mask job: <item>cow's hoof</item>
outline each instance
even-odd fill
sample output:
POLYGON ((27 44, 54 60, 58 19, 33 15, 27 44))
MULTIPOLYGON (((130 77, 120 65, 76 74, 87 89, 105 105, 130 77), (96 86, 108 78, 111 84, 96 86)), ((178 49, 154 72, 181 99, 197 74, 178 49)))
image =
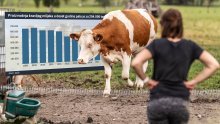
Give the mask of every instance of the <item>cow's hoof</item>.
POLYGON ((23 90, 22 85, 20 84, 15 84, 15 88, 19 90, 23 90))
POLYGON ((7 117, 6 119, 5 114, 1 114, 0 116, 1 120, 0 122, 7 122, 7 117))
POLYGON ((104 90, 103 95, 103 97, 109 97, 110 95, 110 90, 104 90))
POLYGON ((103 98, 104 97, 106 98, 110 96, 110 94, 103 94, 103 98))
POLYGON ((142 89, 144 85, 144 83, 142 82, 136 82, 136 88, 138 89, 142 89))
POLYGON ((134 85, 134 84, 129 78, 128 80, 128 86, 133 87, 134 85))
POLYGON ((26 121, 22 123, 24 124, 37 124, 37 121, 35 117, 31 117, 33 118, 28 118, 25 120, 26 121))

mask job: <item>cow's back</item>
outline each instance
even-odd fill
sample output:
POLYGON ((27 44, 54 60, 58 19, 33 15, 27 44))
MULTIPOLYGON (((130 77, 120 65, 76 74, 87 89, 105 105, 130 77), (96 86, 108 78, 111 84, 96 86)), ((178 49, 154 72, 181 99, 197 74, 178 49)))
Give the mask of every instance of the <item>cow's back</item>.
POLYGON ((143 9, 137 9, 133 10, 124 10, 122 11, 125 15, 131 22, 133 26, 133 35, 134 33, 133 39, 133 43, 137 43, 141 46, 143 46, 147 45, 148 41, 155 36, 157 27, 155 19, 145 10, 143 9))
POLYGON ((102 21, 102 22, 97 25, 93 30, 95 33, 99 33, 103 35, 104 39, 103 44, 108 45, 106 48, 103 48, 108 51, 108 47, 109 45, 111 47, 111 51, 113 49, 118 50, 122 50, 130 54, 136 51, 140 51, 136 49, 138 49, 147 45, 149 41, 155 37, 157 25, 155 19, 149 14, 148 14, 146 10, 140 9, 136 9, 134 10, 122 10, 113 11, 107 14, 102 21))

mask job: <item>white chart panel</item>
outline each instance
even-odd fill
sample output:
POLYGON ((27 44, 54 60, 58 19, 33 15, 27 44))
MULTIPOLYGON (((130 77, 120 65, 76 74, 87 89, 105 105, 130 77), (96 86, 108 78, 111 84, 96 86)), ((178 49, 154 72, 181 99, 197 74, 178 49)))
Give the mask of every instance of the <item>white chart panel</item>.
POLYGON ((50 14, 46 13, 12 13, 10 12, 5 14, 5 20, 6 58, 6 70, 7 74, 24 74, 39 73, 56 72, 75 71, 88 70, 99 69, 103 69, 102 63, 100 61, 100 57, 99 55, 92 60, 87 64, 82 65, 77 63, 78 54, 80 49, 77 42, 73 40, 69 37, 70 33, 82 31, 80 30, 85 29, 91 29, 100 22, 103 17, 103 14, 88 14, 64 13, 66 14, 58 13, 54 13, 50 14))

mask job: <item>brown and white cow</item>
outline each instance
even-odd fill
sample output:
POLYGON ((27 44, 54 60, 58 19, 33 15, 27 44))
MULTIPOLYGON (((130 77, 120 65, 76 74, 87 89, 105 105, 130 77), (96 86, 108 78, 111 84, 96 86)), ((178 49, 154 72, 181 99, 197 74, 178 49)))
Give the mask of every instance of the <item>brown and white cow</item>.
POLYGON ((29 78, 32 80, 30 81, 35 81, 38 87, 40 84, 40 80, 37 76, 33 75, 17 75, 13 76, 13 80, 12 78, 13 83, 15 86, 16 87, 22 89, 22 85, 23 87, 25 80, 24 82, 25 78, 29 78))
MULTIPOLYGON (((129 73, 131 61, 132 56, 134 56, 144 48, 148 44, 154 39, 156 35, 157 25, 156 20, 146 10, 142 9, 136 9, 132 10, 119 10, 110 12, 104 16, 103 20, 97 25, 92 29, 83 29, 80 33, 76 33, 70 34, 70 37, 76 40, 79 44, 81 48, 78 59, 78 64, 85 64, 89 62, 89 60, 100 54, 104 65, 106 82, 105 89, 103 95, 109 95, 111 90, 110 84, 110 80, 112 72, 111 65, 118 61, 122 61, 122 78, 127 81, 129 86, 134 86, 133 82, 129 78, 129 73)), ((137 75, 135 85, 139 88, 143 88, 143 82, 137 75)), ((145 72, 147 68, 148 62, 146 62, 143 68, 145 72)))

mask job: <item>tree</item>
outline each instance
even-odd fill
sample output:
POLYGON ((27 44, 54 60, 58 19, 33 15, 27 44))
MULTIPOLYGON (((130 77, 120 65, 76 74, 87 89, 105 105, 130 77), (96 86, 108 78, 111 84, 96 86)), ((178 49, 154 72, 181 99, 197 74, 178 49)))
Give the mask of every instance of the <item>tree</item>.
POLYGON ((112 0, 114 4, 114 6, 118 6, 122 5, 122 2, 124 1, 120 0, 112 0))
POLYGON ((214 1, 215 0, 208 0, 208 4, 207 7, 210 7, 211 5, 214 1))
POLYGON ((60 1, 58 0, 43 0, 43 5, 47 7, 54 6, 55 7, 59 7, 60 5, 60 1))
POLYGON ((68 5, 69 1, 70 0, 64 0, 65 4, 68 5))
POLYGON ((88 1, 86 0, 80 0, 79 6, 83 6, 84 2, 88 1))
POLYGON ((54 12, 53 7, 59 7, 60 5, 60 1, 58 0, 43 0, 43 5, 49 8, 48 12, 53 12, 53 10, 54 12))
POLYGON ((42 0, 34 0, 35 5, 38 9, 40 5, 40 1, 42 0))
POLYGON ((4 2, 4 0, 0 0, 0 5, 3 6, 4 2))
POLYGON ((7 0, 6 3, 7 6, 13 6, 14 5, 14 1, 12 0, 7 0))
POLYGON ((173 4, 173 0, 165 0, 165 1, 168 5, 172 5, 173 4))
POLYGON ((203 6, 204 2, 204 0, 200 0, 199 3, 200 6, 203 6))
POLYGON ((17 5, 20 9, 22 6, 24 1, 22 0, 19 0, 17 1, 17 5))
POLYGON ((204 0, 194 0, 194 5, 197 6, 203 6, 204 4, 204 0))
POLYGON ((97 0, 95 1, 99 3, 99 6, 100 4, 103 8, 104 7, 110 6, 111 3, 110 0, 97 0))
POLYGON ((179 0, 177 1, 179 5, 187 5, 187 1, 189 0, 179 0))

